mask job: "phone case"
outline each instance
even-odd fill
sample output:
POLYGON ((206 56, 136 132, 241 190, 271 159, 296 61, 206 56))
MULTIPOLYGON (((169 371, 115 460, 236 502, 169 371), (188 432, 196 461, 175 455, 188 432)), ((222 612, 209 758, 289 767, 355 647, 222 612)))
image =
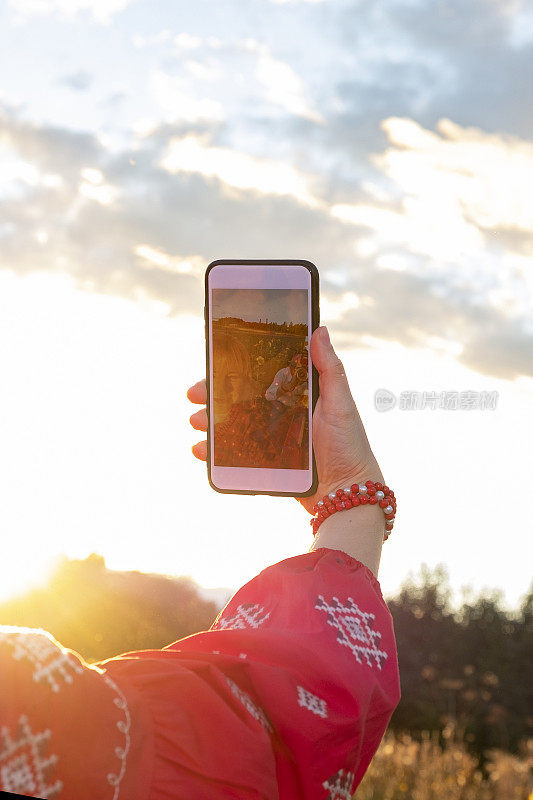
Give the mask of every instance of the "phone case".
MULTIPOLYGON (((221 493, 300 497, 312 496, 318 488, 318 478, 314 450, 312 450, 312 470, 313 480, 309 490, 302 493, 239 489, 223 489, 218 487, 213 483, 211 475, 211 446, 209 416, 211 387, 209 379, 210 373, 209 338, 209 302, 208 279, 211 269, 219 264, 238 265, 301 265, 306 267, 311 274, 311 323, 312 333, 319 325, 319 275, 317 267, 311 261, 296 259, 260 259, 249 260, 243 259, 217 259, 209 264, 205 272, 204 305, 205 336, 206 344, 206 377, 207 399, 208 428, 207 435, 207 468, 209 485, 216 491, 221 493)), ((319 389, 318 373, 313 363, 312 370, 312 409, 314 413, 319 389)))

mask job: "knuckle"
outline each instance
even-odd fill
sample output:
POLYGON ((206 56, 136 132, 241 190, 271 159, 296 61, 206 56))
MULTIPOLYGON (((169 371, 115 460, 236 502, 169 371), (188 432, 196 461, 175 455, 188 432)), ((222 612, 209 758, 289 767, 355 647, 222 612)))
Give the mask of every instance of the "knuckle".
POLYGON ((332 368, 336 375, 343 376, 345 376, 345 372, 344 365, 341 359, 337 359, 335 363, 332 367, 332 368))

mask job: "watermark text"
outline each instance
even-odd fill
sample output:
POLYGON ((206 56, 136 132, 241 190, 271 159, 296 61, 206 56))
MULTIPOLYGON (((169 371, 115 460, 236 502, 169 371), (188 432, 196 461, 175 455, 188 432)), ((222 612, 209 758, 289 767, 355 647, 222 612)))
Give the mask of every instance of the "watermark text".
POLYGON ((376 391, 374 397, 375 409, 381 412, 388 411, 396 407, 400 410, 412 411, 417 410, 459 410, 463 411, 478 410, 496 410, 499 395, 497 391, 480 391, 468 390, 462 391, 452 390, 438 391, 426 390, 422 391, 412 390, 401 391, 398 397, 388 389, 381 388, 376 391))

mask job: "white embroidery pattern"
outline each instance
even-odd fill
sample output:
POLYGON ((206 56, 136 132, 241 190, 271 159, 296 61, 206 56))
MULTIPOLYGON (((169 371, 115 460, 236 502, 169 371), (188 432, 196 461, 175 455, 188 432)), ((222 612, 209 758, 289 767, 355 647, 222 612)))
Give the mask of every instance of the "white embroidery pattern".
POLYGON ((124 695, 117 685, 107 674, 102 677, 108 685, 118 696, 114 698, 114 704, 124 712, 124 721, 120 720, 116 724, 117 729, 124 734, 125 739, 125 743, 124 747, 115 747, 115 755, 120 759, 121 765, 119 774, 111 773, 107 774, 107 780, 115 789, 112 800, 117 800, 120 790, 120 784, 125 773, 127 756, 130 746, 130 738, 131 718, 127 702, 124 695))
POLYGON ((301 687, 302 686, 297 686, 298 694, 298 704, 306 708, 315 714, 323 718, 327 718, 327 703, 322 699, 301 687))
POLYGON ((381 660, 388 659, 388 654, 377 647, 376 640, 381 639, 381 633, 376 630, 372 630, 369 624, 376 616, 372 613, 362 611, 350 596, 347 600, 347 605, 342 604, 337 597, 333 597, 331 604, 326 601, 323 596, 319 594, 315 608, 326 612, 328 624, 336 628, 339 632, 337 641, 351 650, 358 662, 362 663, 361 654, 365 656, 368 665, 372 667, 374 658, 377 666, 381 669, 381 660))
POLYGON ((226 676, 225 677, 227 682, 233 693, 245 707, 253 717, 259 721, 260 723, 267 731, 272 732, 273 729, 263 710, 256 705, 248 694, 241 689, 233 680, 226 676))
POLYGON ((72 672, 79 674, 83 673, 83 668, 78 662, 74 655, 61 649, 47 632, 37 629, 31 632, 12 632, 8 634, 0 632, 0 640, 8 643, 13 648, 13 658, 18 661, 29 660, 34 666, 33 678, 34 682, 47 682, 55 693, 60 691, 62 681, 71 684, 73 680, 72 672))
POLYGON ((328 800, 351 800, 353 789, 353 784, 355 776, 352 772, 348 772, 344 776, 344 770, 342 769, 322 784, 325 790, 330 792, 328 800))
POLYGON ((261 607, 257 604, 247 604, 243 605, 239 605, 237 609, 237 613, 234 617, 220 619, 214 628, 218 627, 222 629, 244 629, 249 626, 250 627, 256 628, 267 620, 270 616, 270 611, 261 617, 262 612, 264 612, 264 607, 261 607))
POLYGON ((14 739, 10 736, 10 732, 6 725, 0 729, 0 788, 6 791, 21 794, 31 793, 31 795, 50 800, 56 798, 63 785, 61 781, 57 780, 52 784, 47 783, 46 775, 55 765, 58 759, 55 754, 47 758, 42 758, 52 732, 48 729, 39 733, 33 733, 25 715, 20 715, 19 720, 19 729, 14 739))

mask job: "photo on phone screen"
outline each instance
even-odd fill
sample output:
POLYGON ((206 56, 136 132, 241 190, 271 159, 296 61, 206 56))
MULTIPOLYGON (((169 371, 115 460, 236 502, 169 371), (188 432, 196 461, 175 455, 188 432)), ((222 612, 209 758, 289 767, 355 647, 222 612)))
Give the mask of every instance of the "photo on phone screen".
POLYGON ((309 344, 313 329, 318 323, 318 271, 310 262, 232 262, 212 262, 206 272, 206 324, 208 380, 208 468, 210 484, 219 491, 258 492, 278 494, 306 494, 317 481, 312 449, 312 414, 318 391, 317 380, 310 361, 309 344))
POLYGON ((256 467, 274 469, 309 469, 309 428, 308 419, 309 397, 308 374, 308 292, 300 289, 219 289, 212 291, 212 318, 214 417, 214 465, 226 467, 256 467))

